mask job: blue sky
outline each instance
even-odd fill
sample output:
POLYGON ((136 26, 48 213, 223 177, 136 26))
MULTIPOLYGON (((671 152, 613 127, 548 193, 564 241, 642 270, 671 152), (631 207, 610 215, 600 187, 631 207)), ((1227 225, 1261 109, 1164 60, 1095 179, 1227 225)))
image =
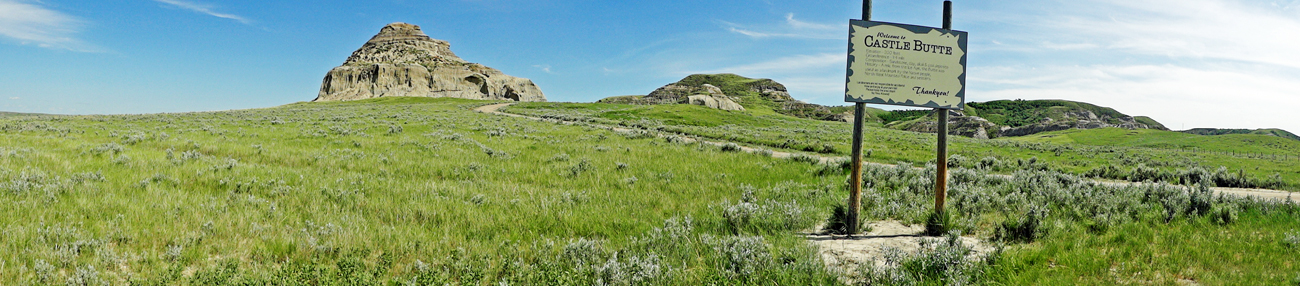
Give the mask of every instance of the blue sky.
MULTIPOLYGON (((459 57, 535 81, 551 101, 593 101, 607 96, 642 94, 693 73, 730 72, 746 76, 772 78, 787 85, 794 97, 817 104, 842 105, 848 19, 859 19, 861 1, 572 1, 458 0, 436 1, 274 1, 140 0, 116 1, 0 0, 0 110, 66 114, 104 114, 202 111, 266 107, 314 99, 325 74, 389 22, 419 24, 430 37, 449 41, 459 57)), ((957 0, 953 28, 971 33, 967 100, 1026 99, 1067 99, 1111 107, 1132 115, 1148 115, 1175 129, 1199 127, 1300 129, 1300 0, 1097 0, 991 1, 957 0)), ((873 20, 939 26, 942 1, 876 0, 873 20)))

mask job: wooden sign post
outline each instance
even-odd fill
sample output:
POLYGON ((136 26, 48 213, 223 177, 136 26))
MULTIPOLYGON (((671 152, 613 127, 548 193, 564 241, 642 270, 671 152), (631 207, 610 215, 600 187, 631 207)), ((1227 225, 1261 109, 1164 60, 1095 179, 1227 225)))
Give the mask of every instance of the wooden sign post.
POLYGON ((943 26, 939 28, 871 21, 871 0, 863 0, 862 20, 850 20, 848 67, 846 73, 845 101, 856 103, 852 143, 852 166, 850 184, 849 211, 847 215, 848 233, 859 233, 858 223, 861 201, 862 132, 865 114, 865 103, 883 104, 933 108, 937 114, 938 144, 936 152, 935 214, 943 214, 947 183, 947 122, 949 110, 960 110, 964 108, 967 49, 967 32, 951 30, 952 1, 944 1, 943 26))
MULTIPOLYGON (((948 173, 947 168, 947 161, 948 156, 947 151, 948 120, 949 112, 947 109, 937 108, 933 111, 938 113, 937 126, 937 147, 935 191, 935 213, 943 216, 946 197, 948 173)), ((942 29, 951 31, 952 1, 944 1, 943 20, 942 29)))

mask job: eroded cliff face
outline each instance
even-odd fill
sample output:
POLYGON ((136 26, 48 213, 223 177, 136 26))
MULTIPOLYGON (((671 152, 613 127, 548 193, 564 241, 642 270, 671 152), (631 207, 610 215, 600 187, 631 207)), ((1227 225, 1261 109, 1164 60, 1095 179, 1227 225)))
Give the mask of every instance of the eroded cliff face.
POLYGON ((350 56, 344 64, 331 70, 325 77, 316 101, 353 100, 390 96, 447 97, 475 99, 526 101, 546 101, 544 94, 531 80, 510 76, 490 67, 464 61, 451 51, 448 42, 430 38, 422 32, 418 26, 404 23, 393 23, 386 26, 350 56))

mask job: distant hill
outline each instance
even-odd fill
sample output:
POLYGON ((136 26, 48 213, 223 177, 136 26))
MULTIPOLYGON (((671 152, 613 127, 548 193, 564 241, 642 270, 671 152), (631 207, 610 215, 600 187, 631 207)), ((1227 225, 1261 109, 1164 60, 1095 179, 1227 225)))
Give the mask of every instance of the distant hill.
MULTIPOLYGON (((1111 128, 1168 130, 1165 126, 1148 117, 1140 116, 1136 117, 1127 115, 1110 108, 1079 102, 1060 100, 1000 100, 980 103, 976 102, 967 103, 965 110, 960 112, 952 111, 949 118, 949 128, 954 134, 977 138, 992 138, 1008 136, 1022 136, 1058 130, 1111 128)), ((936 121, 932 110, 901 110, 878 116, 885 126, 896 129, 920 132, 936 132, 936 121)))
MULTIPOLYGON (((953 134, 976 138, 993 138, 1007 136, 1021 136, 1045 132, 1072 129, 1123 128, 1168 130, 1165 126, 1148 117, 1126 115, 1111 108, 1080 102, 1061 100, 999 100, 995 101, 967 103, 964 112, 953 112, 948 125, 953 134)), ((653 105, 658 104, 697 104, 725 110, 744 110, 761 113, 768 111, 795 117, 820 120, 850 122, 853 117, 852 106, 826 106, 804 102, 794 99, 782 84, 770 79, 756 79, 733 74, 694 74, 659 88, 647 95, 614 96, 602 99, 597 103, 653 105), (729 107, 733 102, 744 108, 729 107)), ((919 132, 936 132, 937 126, 932 110, 904 110, 888 111, 868 107, 864 118, 867 123, 895 129, 919 132)))
POLYGON ((40 115, 42 114, 28 113, 22 113, 10 112, 0 111, 0 117, 24 116, 35 115, 40 115))
MULTIPOLYGON (((723 74, 694 74, 660 88, 645 96, 618 96, 601 99, 598 103, 631 104, 685 104, 692 103, 687 97, 709 94, 714 87, 731 100, 747 109, 762 112, 768 110, 780 114, 803 118, 832 121, 850 121, 852 117, 852 106, 826 106, 799 101, 790 96, 785 86, 771 79, 750 78, 734 74, 725 73, 723 74)), ((867 108, 868 121, 879 121, 872 115, 888 112, 877 108, 867 108)))
POLYGON ((1038 124, 1045 122, 1075 122, 1083 120, 1091 120, 1099 123, 1127 127, 1150 129, 1168 130, 1165 126, 1148 117, 1142 116, 1133 117, 1119 112, 1111 108, 1103 107, 1087 103, 1062 100, 1000 100, 980 103, 976 102, 968 103, 965 112, 970 115, 982 117, 994 123, 1015 128, 1038 124))
POLYGON ((1191 134, 1212 136, 1215 135, 1243 134, 1253 134, 1275 136, 1295 140, 1300 140, 1300 136, 1281 129, 1227 129, 1205 128, 1194 128, 1194 129, 1179 131, 1179 132, 1191 134))

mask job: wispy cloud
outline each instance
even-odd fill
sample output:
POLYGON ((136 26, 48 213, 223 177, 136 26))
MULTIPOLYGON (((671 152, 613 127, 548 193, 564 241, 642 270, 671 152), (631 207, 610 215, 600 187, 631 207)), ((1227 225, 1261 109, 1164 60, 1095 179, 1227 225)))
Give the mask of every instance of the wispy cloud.
POLYGON ((553 73, 551 69, 552 67, 549 65, 534 65, 532 66, 541 70, 546 73, 550 74, 553 73))
POLYGON ((234 20, 244 24, 251 24, 251 21, 246 18, 237 15, 225 13, 217 12, 213 10, 215 7, 211 5, 195 2, 179 0, 153 0, 158 2, 168 4, 180 8, 220 18, 234 20))
POLYGON ((1150 116, 1174 129, 1186 127, 1255 128, 1279 127, 1292 131, 1300 130, 1300 122, 1278 114, 1290 114, 1300 99, 1294 96, 1300 84, 1300 34, 1291 31, 1300 31, 1300 1, 1176 0, 1129 1, 1125 0, 1055 0, 1032 5, 1005 3, 991 8, 987 17, 975 21, 989 28, 981 33, 986 40, 980 43, 972 37, 972 59, 981 59, 969 68, 969 102, 1002 99, 1062 99, 1082 101, 1113 107, 1125 113, 1150 116), (1004 19, 1024 19, 1017 22, 1008 22, 1004 19))
MULTIPOLYGON (((1300 56, 1295 53, 1300 48, 1300 21, 1296 13, 1276 8, 1277 3, 1271 4, 1222 0, 1153 0, 1149 1, 1099 0, 1093 13, 1064 18, 1048 24, 1075 33, 1069 37, 1089 39, 1105 48, 1147 55, 1191 59, 1226 60, 1279 65, 1300 68, 1300 56)), ((1286 9, 1296 5, 1288 4, 1286 9)))
POLYGON ((795 19, 793 13, 788 13, 786 16, 786 21, 789 26, 795 29, 806 30, 820 30, 825 31, 827 30, 844 31, 848 30, 844 26, 840 25, 823 24, 806 22, 795 19))
POLYGON ((22 44, 32 44, 40 47, 87 52, 92 52, 98 49, 83 42, 75 37, 83 23, 80 19, 43 6, 37 2, 33 3, 11 0, 0 0, 0 35, 13 39, 22 44))
POLYGON ((691 73, 721 73, 750 74, 791 74, 802 73, 812 71, 823 71, 828 68, 841 67, 845 66, 847 62, 847 56, 844 54, 832 53, 822 53, 824 54, 790 56, 771 60, 703 71, 688 72, 691 73))
POLYGON ((755 38, 797 38, 814 39, 841 40, 847 36, 847 28, 835 25, 806 22, 795 19, 794 14, 791 13, 786 15, 784 24, 762 24, 755 27, 724 21, 720 21, 728 31, 755 38))
POLYGON ((731 73, 749 77, 770 78, 779 82, 786 86, 791 94, 797 99, 832 104, 842 101, 844 86, 843 69, 848 61, 845 53, 822 53, 820 54, 796 55, 769 60, 705 70, 689 70, 676 73, 681 75, 692 74, 704 74, 731 73))
POLYGON ((1300 98, 1293 96, 1295 90, 1300 90, 1300 81, 1276 73, 1276 69, 1258 65, 1213 65, 1194 67, 1162 64, 1156 65, 1020 66, 998 66, 972 69, 969 81, 971 88, 969 101, 983 101, 1001 99, 1062 99, 1083 101, 1113 108, 1128 114, 1150 116, 1174 129, 1200 127, 1233 128, 1282 128, 1293 132, 1300 129, 1300 121, 1286 118, 1300 102, 1300 98))

